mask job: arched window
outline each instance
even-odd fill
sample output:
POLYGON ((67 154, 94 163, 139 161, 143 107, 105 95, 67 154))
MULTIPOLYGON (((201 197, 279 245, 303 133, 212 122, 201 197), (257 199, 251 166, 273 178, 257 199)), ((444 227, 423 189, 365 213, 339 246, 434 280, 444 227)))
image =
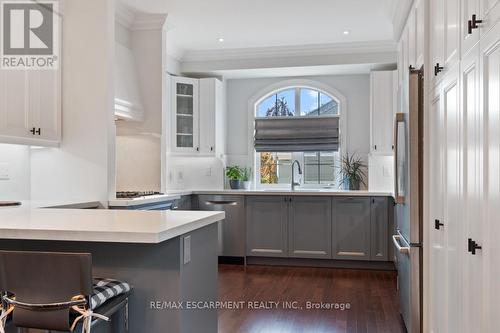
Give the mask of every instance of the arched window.
MULTIPOLYGON (((256 152, 256 178, 258 186, 264 186, 283 185, 291 183, 292 171, 291 165, 294 160, 298 160, 303 167, 302 185, 307 186, 331 186, 335 187, 339 185, 340 145, 343 143, 340 141, 337 149, 328 151, 256 152)), ((339 117, 343 107, 339 98, 322 90, 306 86, 294 86, 280 89, 259 99, 255 106, 255 118, 284 117, 339 117)))

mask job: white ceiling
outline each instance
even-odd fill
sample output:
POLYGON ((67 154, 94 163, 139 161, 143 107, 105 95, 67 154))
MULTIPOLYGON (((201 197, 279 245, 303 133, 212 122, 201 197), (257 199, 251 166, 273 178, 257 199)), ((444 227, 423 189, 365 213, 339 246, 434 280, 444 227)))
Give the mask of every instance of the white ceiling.
POLYGON ((181 51, 192 51, 303 45, 348 43, 393 40, 392 12, 395 0, 120 0, 126 5, 137 11, 151 13, 168 13, 169 36, 173 36, 173 44, 181 51), (350 30, 349 36, 342 33, 346 30, 350 30), (226 40, 222 43, 217 40, 221 37, 226 40))

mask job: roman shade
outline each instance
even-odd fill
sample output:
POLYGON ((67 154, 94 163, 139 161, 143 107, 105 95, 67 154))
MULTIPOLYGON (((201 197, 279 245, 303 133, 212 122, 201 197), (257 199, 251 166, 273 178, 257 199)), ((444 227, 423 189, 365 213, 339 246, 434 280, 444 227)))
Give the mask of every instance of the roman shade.
POLYGON ((281 117, 255 118, 255 130, 254 145, 256 152, 280 152, 337 151, 339 147, 339 116, 329 117, 281 117))

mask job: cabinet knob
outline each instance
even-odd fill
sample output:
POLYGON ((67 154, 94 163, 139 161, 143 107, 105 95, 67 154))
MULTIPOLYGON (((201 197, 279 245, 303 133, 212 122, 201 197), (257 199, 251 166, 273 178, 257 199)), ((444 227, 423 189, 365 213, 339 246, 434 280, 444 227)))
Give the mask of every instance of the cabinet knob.
POLYGON ((469 252, 473 255, 474 255, 476 254, 476 250, 481 249, 482 249, 482 247, 478 245, 475 241, 470 238, 468 240, 468 252, 469 252))
POLYGON ((439 65, 441 64, 437 63, 434 68, 434 73, 436 77, 438 74, 444 70, 444 67, 442 66, 439 65))
POLYGON ((198 147, 196 147, 196 151, 199 152, 200 150, 200 148, 198 147))
POLYGON ((29 132, 33 134, 34 135, 41 135, 41 128, 38 128, 38 129, 34 127, 29 131, 29 132))
POLYGON ((210 147, 210 151, 213 152, 214 151, 214 147, 210 147))
POLYGON ((441 220, 435 219, 435 228, 436 230, 440 230, 441 226, 444 226, 444 224, 439 221, 441 220))

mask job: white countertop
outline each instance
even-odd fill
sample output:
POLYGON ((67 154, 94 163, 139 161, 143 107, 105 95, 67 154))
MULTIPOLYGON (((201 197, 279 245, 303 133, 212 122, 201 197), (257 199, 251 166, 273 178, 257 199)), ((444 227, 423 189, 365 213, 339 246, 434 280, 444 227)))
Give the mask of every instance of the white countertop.
POLYGON ((23 202, 23 206, 13 207, 0 207, 0 239, 72 241, 103 242, 144 243, 159 243, 176 237, 219 221, 225 218, 225 212, 207 211, 139 211, 95 209, 71 209, 39 208, 39 203, 23 202))
POLYGON ((265 195, 308 196, 362 196, 371 197, 375 196, 392 197, 392 193, 388 192, 384 192, 366 191, 362 190, 358 191, 350 191, 330 189, 307 189, 302 188, 297 190, 285 189, 262 189, 240 190, 222 189, 224 190, 190 190, 192 191, 184 190, 173 190, 166 192, 171 195, 176 194, 180 195, 199 194, 234 195, 265 195))
POLYGON ((140 205, 159 202, 166 201, 175 200, 180 199, 181 194, 173 193, 175 194, 170 194, 154 195, 144 196, 133 198, 119 198, 111 200, 107 203, 111 207, 127 207, 140 205))

